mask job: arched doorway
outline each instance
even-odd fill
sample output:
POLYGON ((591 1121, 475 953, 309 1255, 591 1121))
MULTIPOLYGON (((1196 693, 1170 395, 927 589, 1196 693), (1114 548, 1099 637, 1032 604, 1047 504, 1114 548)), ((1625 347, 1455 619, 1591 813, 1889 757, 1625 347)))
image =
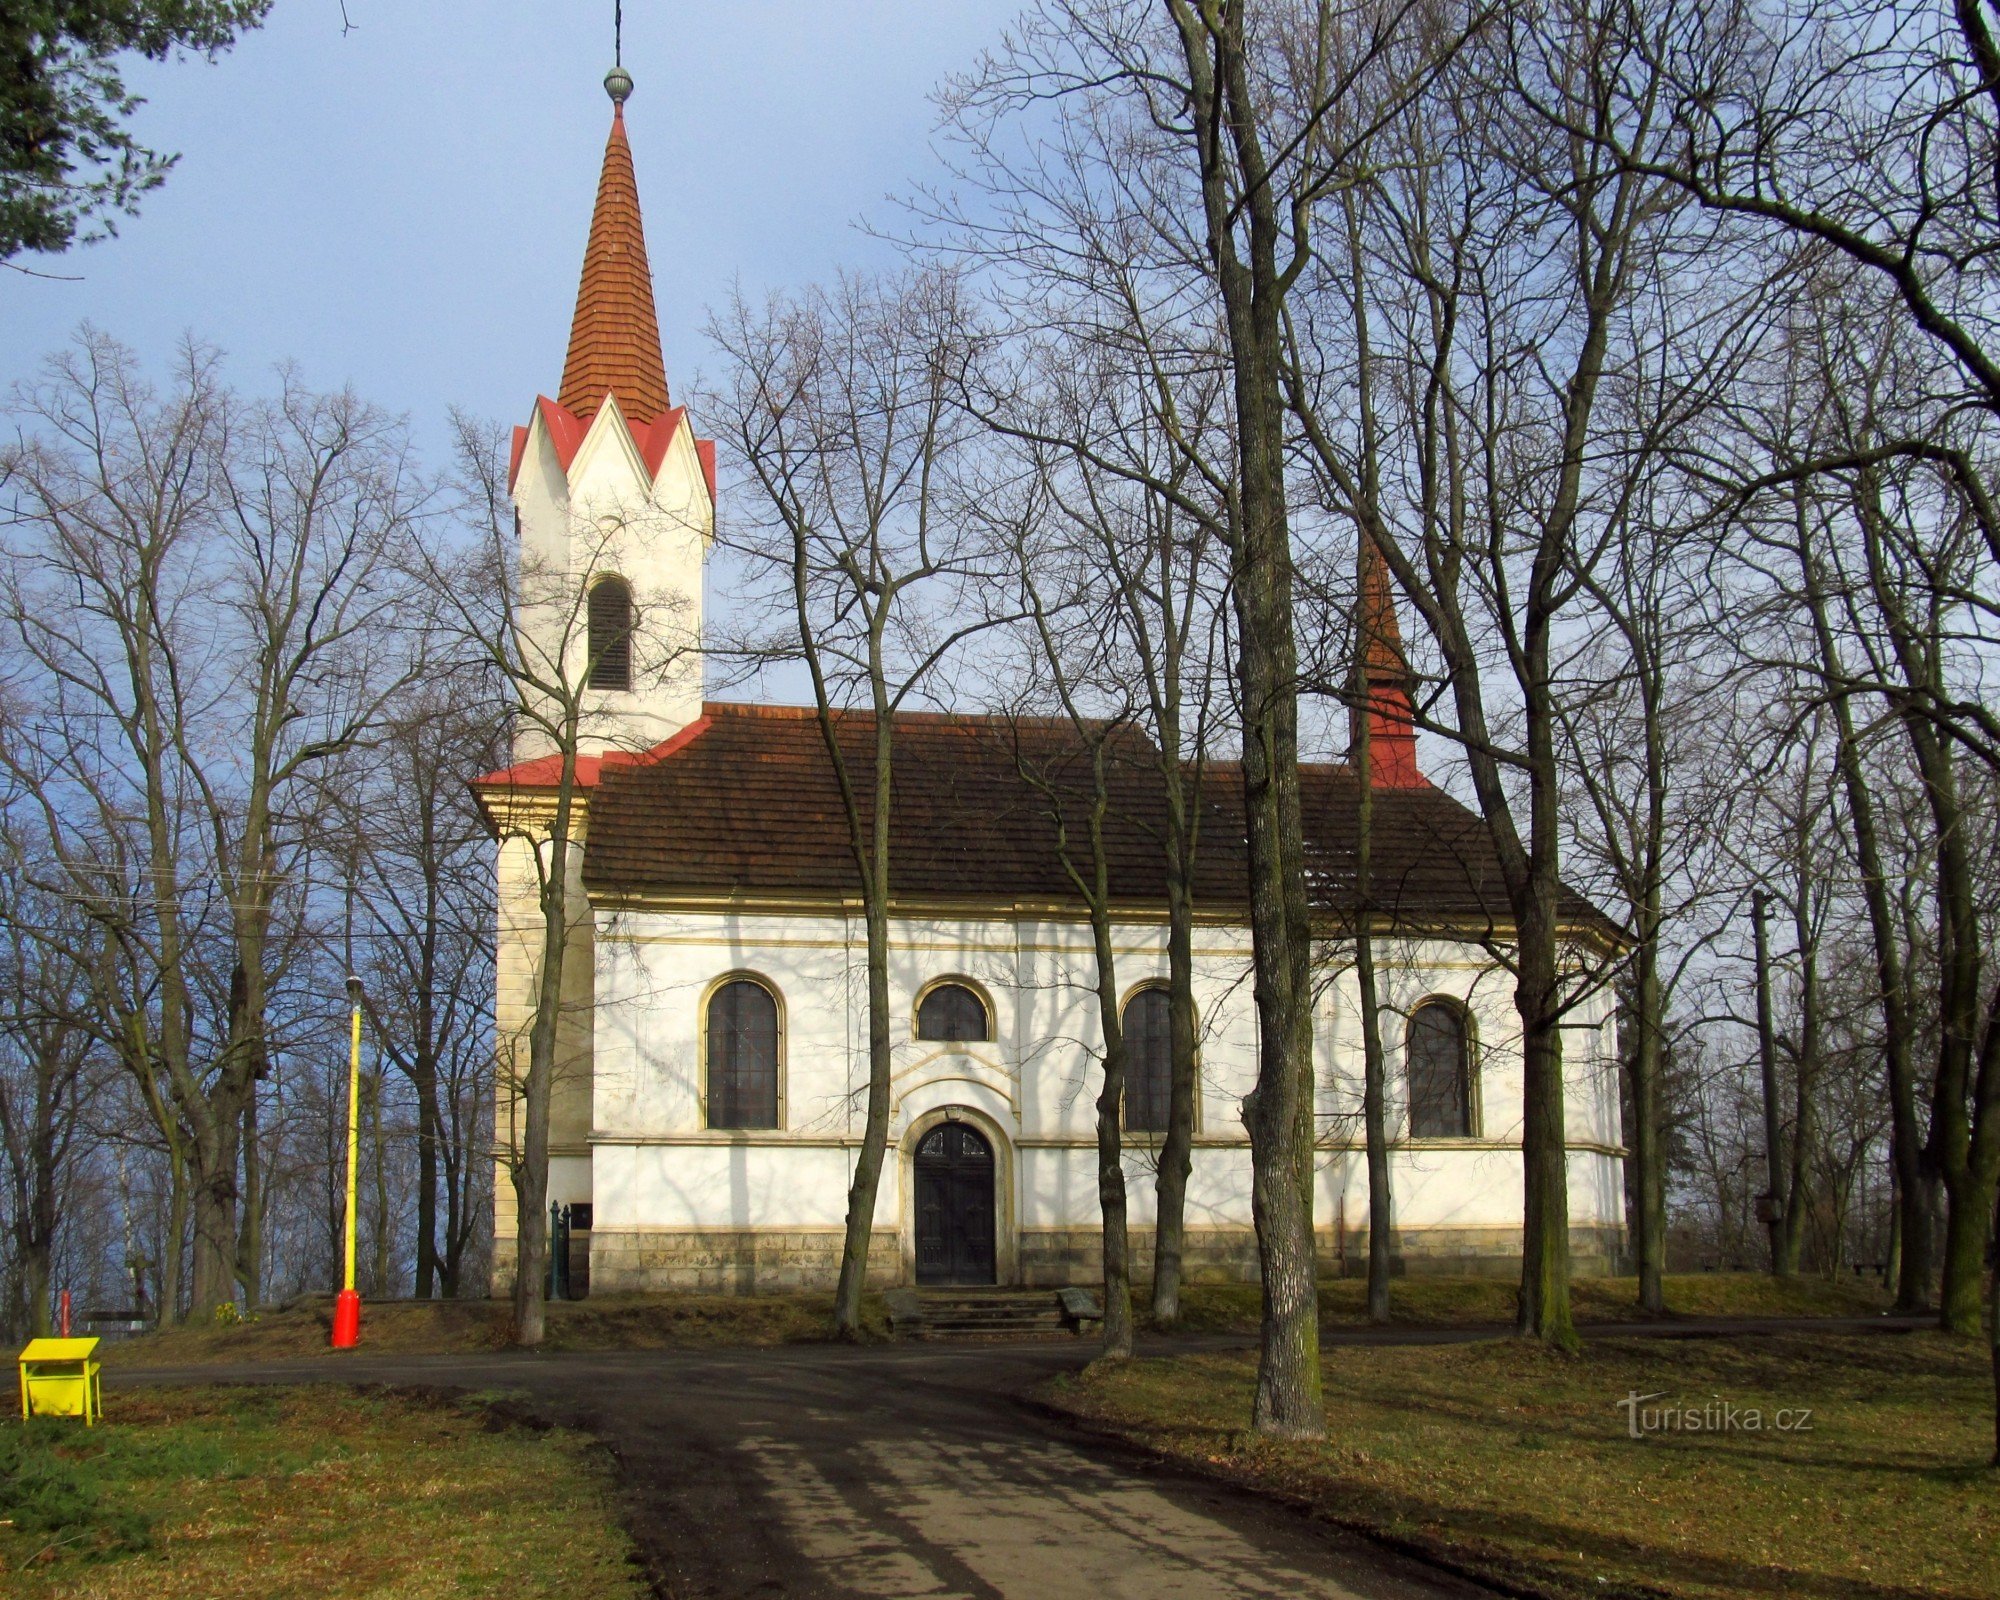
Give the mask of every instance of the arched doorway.
POLYGON ((916 1276, 919 1285, 987 1285, 995 1283, 995 1173, 992 1147, 978 1131, 963 1122, 948 1121, 929 1130, 919 1142, 915 1158, 916 1276))

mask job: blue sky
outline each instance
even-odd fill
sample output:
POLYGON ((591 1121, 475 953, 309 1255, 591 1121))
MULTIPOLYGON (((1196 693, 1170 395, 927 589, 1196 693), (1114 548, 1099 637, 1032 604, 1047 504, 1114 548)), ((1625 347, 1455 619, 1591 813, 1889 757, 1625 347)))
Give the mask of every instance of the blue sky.
MULTIPOLYGON (((280 0, 269 23, 218 63, 141 64, 131 81, 148 99, 135 124, 144 142, 183 153, 180 166, 116 239, 31 264, 79 282, 0 274, 0 378, 12 383, 86 318, 158 362, 187 330, 222 346, 242 386, 262 387, 273 364, 294 359, 318 388, 350 383, 367 398, 410 417, 420 444, 437 459, 449 405, 514 422, 557 385, 609 109, 600 81, 611 60, 611 0, 347 0, 354 30, 343 36, 338 0, 280 0)), ((628 110, 670 379, 683 392, 709 357, 699 328, 738 277, 753 295, 883 257, 884 250, 853 226, 927 170, 931 88, 943 75, 969 65, 1018 9, 1016 0, 739 0, 703 4, 626 0, 625 61, 638 86, 628 110)))

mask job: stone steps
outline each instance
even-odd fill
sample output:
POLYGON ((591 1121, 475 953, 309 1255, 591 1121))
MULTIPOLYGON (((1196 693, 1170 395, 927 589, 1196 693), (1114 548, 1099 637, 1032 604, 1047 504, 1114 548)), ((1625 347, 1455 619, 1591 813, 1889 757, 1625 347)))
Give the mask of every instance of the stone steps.
POLYGON ((1076 1333, 1097 1313, 1093 1297, 1075 1290, 955 1289, 895 1289, 886 1294, 892 1330, 900 1338, 951 1340, 991 1340, 1050 1337, 1076 1333))

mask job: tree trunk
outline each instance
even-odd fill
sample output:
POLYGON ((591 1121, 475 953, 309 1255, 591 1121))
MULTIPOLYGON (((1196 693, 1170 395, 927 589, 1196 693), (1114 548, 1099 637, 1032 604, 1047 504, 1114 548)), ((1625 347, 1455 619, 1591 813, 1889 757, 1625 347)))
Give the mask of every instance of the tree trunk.
MULTIPOLYGON (((865 896, 866 950, 868 1005, 868 1083, 863 1138, 849 1189, 841 1265, 836 1289, 834 1323, 836 1337, 852 1341, 862 1337, 861 1310, 881 1174, 884 1165, 891 1106, 891 1054, 886 893, 876 892, 865 896)), ((887 796, 878 792, 878 805, 886 827, 887 796)))
POLYGON ((1836 761, 1849 807, 1850 827, 1871 934, 1877 1002, 1884 1023, 1882 1044, 1891 1122, 1892 1201, 1895 1206, 1892 1257, 1897 1311, 1911 1313, 1930 1309, 1935 1277, 1933 1187, 1926 1172, 1925 1141, 1917 1112, 1917 1075, 1912 1049, 1911 996, 1880 846, 1874 792, 1864 769, 1845 675, 1829 620, 1818 565, 1807 542, 1801 502, 1799 555, 1803 591, 1815 633, 1822 677, 1828 687, 1837 730, 1836 761))
POLYGON ((1380 1325, 1391 1321, 1391 1278, 1393 1267, 1393 1203, 1388 1153, 1386 1103, 1386 1061, 1380 1026, 1379 1001, 1369 914, 1364 911, 1356 943, 1356 969, 1361 1011, 1364 1052, 1364 1135, 1368 1181, 1369 1240, 1367 1275, 1367 1314, 1369 1322, 1380 1325))
POLYGON ((181 1140, 171 1137, 168 1142, 169 1158, 168 1204, 161 1250, 159 1288, 156 1322, 162 1328, 179 1322, 185 1260, 185 1243, 190 1206, 187 1164, 181 1140))
MULTIPOLYGON (((1127 1360, 1133 1351, 1133 1319, 1129 1261, 1127 1197, 1122 1158, 1121 1122, 1126 1071, 1126 1050, 1119 1007, 1107 895, 1092 903, 1091 912, 1101 1027, 1104 1035, 1103 1080, 1097 1102, 1098 1187, 1100 1202, 1104 1300, 1100 1357, 1109 1360, 1127 1360)), ((1093 827, 1098 882, 1101 888, 1105 879, 1101 827, 1093 827)))
MULTIPOLYGON (((823 741, 840 777, 853 850, 863 890, 868 998, 868 1077, 863 1137, 850 1185, 834 1312, 835 1337, 853 1342, 862 1336, 861 1310, 891 1111, 892 1077, 888 950, 889 853, 891 837, 893 722, 879 665, 880 620, 871 629, 875 720, 872 808, 865 837, 815 656, 812 661, 823 741)), ((799 598, 802 638, 808 637, 802 589, 799 598)))
POLYGON ((386 1298, 393 1293, 388 1185, 386 1167, 386 1143, 383 1120, 385 1069, 378 1059, 377 1070, 367 1081, 372 1180, 372 1207, 370 1220, 372 1237, 372 1295, 386 1298))
POLYGON ((1766 912, 1769 896, 1761 889, 1752 892, 1752 907, 1755 944, 1755 973, 1761 1097, 1765 1142, 1765 1223, 1768 1239, 1770 1273, 1779 1279, 1791 1276, 1794 1266, 1786 1252, 1785 1197, 1785 1173, 1771 1000, 1766 912))
MULTIPOLYGON (((878 612, 871 622, 869 642, 875 715, 872 772, 872 807, 865 832, 838 740, 816 653, 811 659, 822 737, 841 784, 853 851, 863 889, 868 993, 868 1084, 863 1138, 850 1185, 840 1270, 836 1287, 834 1329, 836 1338, 852 1341, 862 1337, 861 1311, 892 1106, 891 1022, 888 969, 888 913, 892 827, 893 707, 888 697, 881 653, 885 614, 878 612)), ((802 588, 798 596, 801 638, 809 638, 802 588)))
POLYGON ((1518 954, 1516 1004, 1524 1025, 1524 1112, 1522 1153, 1524 1172, 1523 1260, 1518 1330, 1566 1349, 1577 1345, 1570 1309, 1566 1153, 1558 981, 1554 962, 1553 891, 1543 883, 1529 897, 1518 954))
POLYGON ((51 1313, 52 1240, 41 1239, 21 1245, 18 1267, 22 1308, 25 1314, 27 1338, 49 1337, 53 1331, 51 1313))
MULTIPOLYGON (((560 742, 561 768, 539 893, 543 937, 535 1003, 530 1024, 528 1074, 519 1096, 524 1122, 521 1144, 510 1172, 516 1200, 517 1245, 513 1301, 513 1341, 518 1347, 538 1347, 545 1335, 545 1301, 549 1246, 548 1191, 549 1132, 569 934, 569 882, 576 789, 576 746, 573 722, 560 742)), ((540 861, 542 840, 531 835, 528 842, 540 861)))
POLYGON ((1178 1325, 1184 1268, 1185 1198, 1192 1165, 1192 1146, 1198 1084, 1197 1020, 1192 991, 1192 896, 1183 848, 1187 822, 1184 814, 1177 827, 1170 814, 1168 849, 1169 930, 1168 937, 1171 1072, 1168 1125, 1160 1148, 1157 1179, 1154 1266, 1151 1290, 1151 1314, 1154 1326, 1164 1332, 1178 1325))
POLYGON ((518 1347, 533 1348, 541 1344, 545 1331, 545 1281, 548 1257, 548 1132, 551 1096, 552 1040, 549 1060, 537 1063, 538 1047, 531 1034, 541 1031, 539 1020, 531 1026, 530 1069, 521 1099, 524 1122, 522 1145, 511 1172, 516 1205, 517 1244, 513 1304, 513 1341, 518 1347))
POLYGON ((1802 1258, 1805 1226, 1811 1194, 1811 1160, 1817 1140, 1812 1093, 1817 1075, 1820 1028, 1820 1001, 1817 963, 1806 906, 1808 885, 1801 879, 1795 913, 1795 936, 1799 944, 1801 972, 1800 1021, 1793 1090, 1793 1131, 1783 1216, 1784 1253, 1789 1273, 1797 1273, 1802 1258))
POLYGON ((259 1101, 254 1081, 246 1098, 243 1117, 243 1203, 238 1245, 238 1277, 243 1289, 246 1310, 253 1310, 262 1303, 264 1294, 263 1280, 264 1186, 259 1130, 259 1101))
POLYGON ((1996 1213, 1991 1231, 1993 1245, 1989 1253, 1987 1324, 1994 1384, 1994 1410, 1995 1446, 1991 1464, 1996 1469, 2000 1469, 2000 1203, 1996 1203, 1996 1213))
POLYGON ((1635 1016, 1632 1054, 1633 1151, 1636 1174, 1636 1245, 1639 1307, 1651 1316, 1666 1313, 1663 1283, 1665 1247, 1665 1154, 1661 1124, 1662 1001, 1656 940, 1643 934, 1635 956, 1635 1016))
POLYGON ((21 1286, 30 1337, 42 1337, 51 1334, 51 1287, 54 1247, 59 1217, 59 1155, 54 1125, 56 1108, 48 1103, 47 1068, 38 1063, 37 1099, 29 1158, 28 1193, 16 1197, 26 1203, 15 1228, 21 1286))
POLYGON ((239 1245, 237 1221, 239 1149, 242 1109, 219 1089, 208 1108, 208 1128, 194 1140, 193 1209, 194 1230, 191 1313, 196 1320, 206 1320, 221 1304, 235 1304, 239 1245))
POLYGON ((1355 650, 1352 760, 1358 772, 1355 940, 1356 973, 1364 1057, 1363 1110, 1365 1155, 1368 1184, 1369 1236, 1367 1275, 1367 1319, 1374 1325, 1391 1321, 1391 1295, 1393 1206, 1387 1141, 1386 1060, 1380 1025, 1380 1005, 1373 944, 1372 867, 1373 782, 1372 777, 1372 686, 1367 678, 1368 640, 1355 650))
POLYGON ((437 1100, 437 1077, 435 1065, 427 1048, 419 1047, 414 1076, 418 1105, 418 1174, 414 1298, 425 1301, 436 1295, 441 1274, 437 1241, 441 1122, 437 1100))
POLYGON ((1272 477, 1262 497, 1246 493, 1246 524, 1235 575, 1243 720, 1243 781, 1250 874, 1251 927, 1260 1048, 1258 1077, 1242 1111, 1251 1139, 1253 1206, 1263 1284, 1262 1347, 1252 1420, 1260 1432, 1308 1439, 1323 1435, 1312 1186, 1315 1147, 1311 1013, 1310 926, 1303 872, 1302 817, 1297 768, 1297 713, 1291 623, 1289 554, 1279 489, 1275 410, 1266 413, 1268 452, 1251 448, 1261 431, 1244 419, 1246 455, 1264 456, 1272 477), (1268 500, 1261 518, 1248 511, 1258 497, 1268 500))
POLYGON ((1230 558, 1235 613, 1250 918, 1260 1051, 1257 1083, 1242 1105, 1252 1156, 1252 1198, 1263 1286, 1262 1336, 1252 1424, 1261 1432, 1300 1439, 1324 1435, 1321 1389, 1312 1193, 1315 1142, 1311 1012, 1311 922, 1306 890, 1298 767, 1297 666, 1286 470, 1282 308, 1290 282, 1278 264, 1280 205, 1262 147, 1258 92, 1252 87, 1242 7, 1198 10, 1184 0, 1168 0, 1191 84, 1207 242, 1226 323, 1237 426, 1238 505, 1230 558))
MULTIPOLYGON (((438 980, 438 955, 441 891, 435 866, 426 865, 422 933, 418 964, 414 1041, 407 1071, 418 1102, 418 1175, 413 1296, 419 1300, 432 1299, 439 1274, 437 1223, 442 1122, 438 1100, 437 1024, 435 998, 438 980)), ((424 860, 431 864, 436 856, 429 837, 425 837, 424 860)))

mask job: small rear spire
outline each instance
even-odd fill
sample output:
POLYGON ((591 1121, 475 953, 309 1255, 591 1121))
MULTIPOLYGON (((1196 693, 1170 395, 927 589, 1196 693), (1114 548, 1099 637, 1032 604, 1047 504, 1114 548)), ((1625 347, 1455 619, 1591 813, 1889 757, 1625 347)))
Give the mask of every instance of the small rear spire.
POLYGON ((1360 539, 1356 628, 1363 703, 1349 706, 1350 760, 1356 759, 1366 725, 1371 782, 1384 787, 1413 787, 1425 784, 1417 765, 1410 671, 1404 653, 1386 558, 1373 538, 1364 531, 1360 539))

